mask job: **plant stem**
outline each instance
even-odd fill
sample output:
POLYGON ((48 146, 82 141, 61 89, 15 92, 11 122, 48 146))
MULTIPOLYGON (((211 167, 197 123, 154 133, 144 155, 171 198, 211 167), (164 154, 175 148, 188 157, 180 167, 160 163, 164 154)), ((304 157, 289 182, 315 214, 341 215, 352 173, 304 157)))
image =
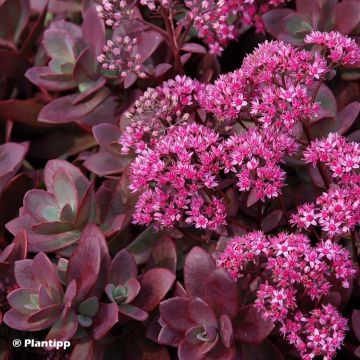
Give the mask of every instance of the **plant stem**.
POLYGON ((168 13, 165 12, 164 8, 162 14, 167 34, 170 41, 170 47, 172 51, 175 60, 176 66, 176 67, 180 75, 185 75, 185 72, 181 61, 180 52, 177 42, 173 23, 171 11, 168 13))

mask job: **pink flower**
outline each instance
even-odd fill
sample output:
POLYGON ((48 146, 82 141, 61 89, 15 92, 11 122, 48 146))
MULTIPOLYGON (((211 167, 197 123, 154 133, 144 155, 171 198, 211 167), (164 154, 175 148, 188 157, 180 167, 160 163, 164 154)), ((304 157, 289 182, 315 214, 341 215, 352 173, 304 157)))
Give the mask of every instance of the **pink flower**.
POLYGON ((102 0, 102 4, 95 7, 100 17, 105 20, 105 24, 110 27, 114 29, 119 27, 121 23, 126 20, 129 20, 134 11, 135 2, 127 0, 102 0))
POLYGON ((217 180, 220 169, 220 164, 216 149, 219 141, 218 136, 212 129, 196 124, 173 127, 156 141, 153 147, 144 150, 140 152, 131 166, 131 183, 130 188, 134 191, 142 191, 136 206, 136 212, 134 216, 134 223, 149 225, 153 220, 156 228, 171 227, 179 223, 191 224, 198 228, 215 230, 219 226, 226 223, 226 209, 222 199, 218 198, 215 191, 218 185, 217 180))
POLYGON ((103 48, 103 53, 97 57, 98 62, 102 65, 103 69, 113 71, 119 72, 121 77, 125 78, 132 74, 142 78, 146 77, 146 75, 141 64, 142 64, 141 58, 139 54, 135 53, 135 46, 137 42, 136 38, 131 39, 128 35, 124 37, 117 37, 114 41, 108 40, 106 44, 103 48))
POLYGON ((346 322, 332 305, 324 305, 317 307, 322 297, 330 293, 334 277, 346 288, 356 272, 349 257, 349 253, 342 247, 329 241, 321 242, 316 246, 312 246, 309 239, 305 235, 281 233, 274 237, 266 236, 260 232, 252 232, 240 237, 236 237, 229 241, 226 248, 217 260, 217 265, 227 270, 234 280, 245 275, 255 274, 259 278, 260 284, 256 292, 255 304, 265 319, 269 319, 280 324, 280 331, 290 343, 294 345, 303 359, 310 359, 316 356, 324 356, 331 359, 342 343, 347 329, 346 322), (306 296, 315 301, 307 303, 306 308, 310 310, 306 313, 302 313, 303 306, 302 302, 306 296))
POLYGON ((279 165, 283 158, 287 154, 292 154, 297 150, 297 145, 294 139, 285 133, 277 133, 273 130, 262 131, 257 128, 252 128, 248 132, 232 136, 225 142, 225 150, 223 160, 225 164, 225 172, 234 172, 238 178, 237 185, 240 191, 254 191, 256 199, 260 199, 263 201, 267 198, 277 197, 284 185, 285 173, 279 165))
POLYGON ((192 105, 194 101, 194 94, 198 86, 198 82, 187 77, 176 76, 175 78, 164 82, 160 87, 147 89, 144 93, 135 103, 132 109, 125 114, 127 119, 130 123, 124 130, 119 141, 122 147, 121 152, 126 155, 133 149, 140 151, 146 149, 150 142, 154 142, 157 136, 161 135, 170 126, 177 123, 185 122, 190 115, 186 113, 186 109, 192 105))
POLYGON ((328 57, 331 62, 335 64, 344 65, 349 65, 354 64, 360 61, 360 48, 354 40, 336 31, 326 32, 313 31, 305 37, 305 43, 320 45, 328 49, 328 57))
POLYGON ((360 147, 358 143, 354 142, 347 142, 346 138, 336 133, 330 133, 325 139, 312 141, 311 145, 303 152, 305 162, 315 164, 319 161, 327 165, 333 174, 333 177, 339 179, 340 182, 347 174, 357 172, 360 165, 360 147))

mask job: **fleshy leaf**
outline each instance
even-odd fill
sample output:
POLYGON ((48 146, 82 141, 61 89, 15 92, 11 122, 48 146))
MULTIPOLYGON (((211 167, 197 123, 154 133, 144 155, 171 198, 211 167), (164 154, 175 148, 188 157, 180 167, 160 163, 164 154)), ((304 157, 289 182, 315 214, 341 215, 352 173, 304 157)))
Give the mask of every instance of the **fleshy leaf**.
POLYGON ((194 247, 189 253, 185 259, 184 270, 184 278, 185 286, 187 293, 191 296, 197 297, 202 297, 204 292, 203 288, 205 281, 211 272, 216 268, 214 260, 210 256, 207 252, 199 247, 194 247))

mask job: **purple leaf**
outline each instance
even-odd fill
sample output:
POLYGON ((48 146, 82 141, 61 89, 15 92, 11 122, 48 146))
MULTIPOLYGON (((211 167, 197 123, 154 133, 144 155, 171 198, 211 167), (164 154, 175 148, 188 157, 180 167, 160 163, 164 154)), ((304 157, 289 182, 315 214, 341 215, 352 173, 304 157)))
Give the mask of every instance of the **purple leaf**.
POLYGON ((137 266, 134 258, 125 248, 118 253, 112 261, 110 266, 109 277, 107 282, 115 285, 115 286, 119 285, 124 285, 128 280, 137 278, 137 266))
POLYGON ((45 66, 36 66, 27 70, 25 74, 26 78, 39 87, 43 87, 51 91, 63 91, 72 89, 77 87, 77 83, 73 79, 71 75, 67 74, 56 74, 57 76, 56 78, 51 76, 45 76, 48 75, 52 75, 49 68, 45 66))
POLYGON ((137 307, 130 304, 124 304, 118 306, 118 310, 120 314, 125 315, 125 318, 121 318, 121 322, 125 322, 129 319, 126 318, 129 318, 138 321, 144 321, 148 319, 149 315, 147 312, 137 307))
POLYGON ((138 295, 135 299, 132 304, 150 313, 154 310, 170 289, 173 284, 175 279, 175 275, 170 271, 166 269, 159 268, 155 268, 148 271, 143 274, 139 279, 141 287, 140 291, 138 295))
POLYGON ((140 34, 137 38, 137 43, 134 49, 134 53, 138 53, 140 55, 143 62, 149 58, 155 51, 163 40, 162 36, 156 31, 152 30, 148 30, 150 31, 145 31, 140 33, 140 34))
POLYGON ((44 32, 43 41, 45 49, 49 57, 53 59, 57 59, 61 64, 70 63, 75 63, 75 50, 76 40, 70 33, 63 30, 48 29, 44 32))
POLYGON ((175 273, 177 264, 177 257, 176 246, 174 242, 170 236, 165 235, 156 243, 152 249, 151 256, 147 264, 147 268, 154 268, 159 267, 166 268, 175 273))
POLYGON ((224 314, 226 315, 221 315, 220 319, 219 320, 219 330, 221 339, 225 347, 229 348, 231 345, 233 341, 233 330, 232 323, 228 315, 224 314))
POLYGON ((339 134, 345 134, 351 127, 357 118, 359 114, 360 110, 360 102, 356 101, 350 103, 337 114, 337 119, 336 119, 338 126, 338 130, 337 130, 339 134))
POLYGON ((25 260, 16 261, 14 267, 14 273, 16 281, 20 287, 25 288, 32 289, 36 289, 38 285, 33 276, 32 271, 32 266, 33 260, 27 259, 23 259, 25 260))
POLYGON ((30 12, 29 2, 26 0, 6 0, 1 2, 0 9, 0 39, 4 41, 4 40, 9 42, 9 44, 15 44, 18 40, 22 32, 27 24, 29 18, 30 12))
POLYGON ((93 183, 91 183, 82 200, 78 209, 77 215, 76 217, 75 226, 79 228, 83 228, 87 223, 90 223, 95 222, 96 216, 96 204, 95 200, 94 187, 93 183))
MULTIPOLYGON (((78 83, 84 82, 88 82, 91 80, 95 81, 98 76, 97 69, 98 65, 94 56, 93 50, 87 47, 80 53, 76 60, 76 63, 73 70, 73 76, 74 80, 78 83)), ((105 81, 103 79, 97 88, 104 86, 105 81)), ((74 101, 74 104, 81 102, 79 101, 74 101)))
POLYGON ((54 181, 54 177, 57 171, 61 169, 67 172, 71 177, 79 194, 79 198, 83 198, 87 190, 89 185, 89 181, 83 174, 80 169, 68 162, 64 160, 59 160, 55 159, 47 162, 44 172, 44 179, 48 192, 54 193, 54 187, 53 185, 54 181))
POLYGON ((221 316, 223 314, 227 314, 230 318, 234 318, 237 314, 240 303, 240 298, 239 291, 235 283, 230 277, 227 272, 222 269, 215 269, 206 280, 203 285, 204 289, 204 298, 207 302, 212 308, 215 312, 217 316, 221 316))
POLYGON ((360 2, 357 0, 345 0, 340 3, 336 4, 334 11, 334 21, 336 29, 342 34, 346 35, 350 33, 357 28, 360 22, 360 2))
POLYGON ((21 288, 13 290, 7 297, 7 300, 9 304, 13 309, 22 314, 26 315, 30 315, 37 311, 38 310, 35 304, 33 304, 32 298, 36 296, 37 294, 37 290, 35 289, 30 289, 21 288), (32 307, 29 306, 32 305, 32 307))
POLYGON ((0 194, 4 188, 11 179, 15 174, 21 165, 21 164, 25 157, 25 155, 28 149, 28 144, 7 143, 0 146, 0 194))
POLYGON ((127 250, 133 254, 138 265, 145 263, 149 258, 151 254, 151 250, 154 245, 158 239, 162 235, 161 231, 155 232, 152 226, 150 226, 139 235, 127 246, 127 250))
POLYGON ((318 118, 317 117, 315 121, 319 121, 317 120, 327 117, 334 117, 336 116, 337 110, 336 100, 333 93, 330 89, 330 88, 323 84, 322 84, 316 96, 315 101, 320 103, 320 110, 318 118))
POLYGON ((92 333, 95 340, 98 340, 104 337, 110 330, 118 321, 118 308, 116 304, 112 303, 110 304, 100 304, 100 308, 98 313, 94 319, 94 322, 92 328, 92 333))
POLYGON ((360 340, 360 310, 354 309, 352 315, 351 319, 351 323, 352 329, 359 342, 360 340))
POLYGON ((85 161, 84 166, 89 170, 97 175, 101 177, 110 175, 114 174, 118 174, 124 171, 127 166, 129 165, 130 159, 122 156, 117 156, 109 152, 101 151, 92 155, 85 161))
POLYGON ((57 302, 61 302, 63 296, 63 292, 57 270, 56 270, 54 266, 49 259, 44 253, 40 253, 35 256, 32 265, 32 271, 35 281, 39 284, 44 287, 50 298, 57 302))
POLYGON ((185 259, 184 270, 184 278, 185 286, 187 293, 191 296, 197 297, 202 297, 204 291, 203 289, 205 281, 209 275, 216 267, 215 262, 207 252, 199 247, 194 247, 189 253, 185 259))
POLYGON ((51 102, 45 106, 41 111, 39 115, 39 121, 49 123, 54 123, 61 124, 83 120, 85 116, 89 114, 97 108, 110 94, 109 90, 107 88, 103 88, 95 94, 91 99, 86 102, 77 105, 73 105, 73 101, 77 98, 78 94, 67 95, 56 99, 51 102))
POLYGON ((166 325, 161 328, 161 329, 159 333, 157 341, 161 344, 163 344, 178 347, 182 340, 183 340, 184 334, 173 329, 167 325, 166 325))
POLYGON ((271 321, 263 319, 260 312, 258 310, 254 305, 249 305, 241 308, 235 321, 234 322, 234 332, 235 338, 239 341, 252 344, 258 344, 265 340, 274 328, 274 325, 271 321))
POLYGON ((116 143, 117 143, 119 139, 121 134, 120 131, 119 126, 111 124, 104 123, 94 126, 92 129, 94 136, 96 140, 100 145, 100 146, 109 151, 113 151, 112 150, 111 144, 116 143))
POLYGON ((69 283, 75 279, 77 286, 77 300, 80 301, 84 300, 96 284, 99 275, 101 258, 101 254, 100 243, 104 241, 104 237, 100 230, 94 224, 88 224, 82 233, 79 244, 73 253, 69 261, 67 272, 67 283, 69 283))
POLYGON ((262 226, 262 230, 266 233, 271 231, 277 227, 283 216, 283 211, 281 210, 274 210, 263 218, 261 225, 262 226))
POLYGON ((49 124, 42 124, 38 122, 38 115, 43 107, 43 104, 39 102, 34 99, 26 100, 10 99, 12 100, 6 100, 0 101, 0 108, 1 116, 5 118, 11 118, 16 124, 20 124, 26 128, 35 129, 40 129, 49 128, 49 124))
POLYGON ((214 327, 217 327, 218 325, 216 317, 213 311, 208 304, 201 299, 199 298, 195 298, 197 299, 192 300, 189 305, 189 314, 190 316, 197 324, 202 325, 206 325, 214 327))
POLYGON ((155 77, 159 77, 164 75, 166 72, 172 68, 172 65, 167 63, 161 63, 157 65, 154 70, 155 76, 155 77))
POLYGON ((49 327, 57 320, 58 314, 53 312, 51 316, 37 322, 29 322, 28 317, 23 315, 12 309, 11 309, 5 313, 3 320, 5 324, 14 329, 26 331, 36 331, 45 329, 49 327))
POLYGON ((277 39, 282 32, 284 31, 283 26, 283 19, 290 14, 296 13, 294 12, 296 11, 289 9, 284 9, 273 9, 265 13, 262 17, 266 27, 266 31, 273 37, 277 39))
POLYGON ((206 54, 207 52, 207 51, 202 45, 195 43, 185 43, 181 48, 181 50, 192 53, 206 54))
POLYGON ((96 56, 100 55, 102 51, 103 47, 105 43, 105 30, 104 21, 99 17, 97 12, 95 6, 93 6, 86 10, 84 16, 84 20, 82 26, 83 38, 86 43, 90 44, 96 56))
POLYGON ((75 313, 71 310, 65 317, 63 316, 59 318, 51 328, 46 337, 46 340, 66 341, 72 338, 76 332, 78 325, 77 319, 75 313))
POLYGON ((197 325, 190 317, 189 312, 189 306, 191 299, 177 297, 161 302, 160 307, 160 314, 162 321, 172 329, 184 333, 190 328, 197 325))

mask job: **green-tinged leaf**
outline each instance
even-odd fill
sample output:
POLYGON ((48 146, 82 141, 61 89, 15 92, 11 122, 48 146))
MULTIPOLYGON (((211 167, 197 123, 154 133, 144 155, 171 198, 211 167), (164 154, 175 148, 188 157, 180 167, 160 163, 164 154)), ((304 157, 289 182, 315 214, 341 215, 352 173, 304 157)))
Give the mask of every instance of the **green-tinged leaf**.
POLYGON ((55 59, 61 64, 70 63, 75 63, 76 55, 75 56, 76 39, 69 33, 65 31, 49 29, 45 31, 43 40, 45 49, 47 53, 50 58, 55 59))
POLYGON ((59 124, 80 121, 78 120, 83 120, 85 116, 89 114, 97 108, 110 94, 109 90, 107 88, 103 88, 99 91, 89 100, 76 105, 73 104, 73 102, 78 96, 78 94, 74 94, 61 97, 51 102, 43 108, 39 115, 39 121, 49 123, 55 123, 59 124))
POLYGON ((97 297, 93 296, 93 297, 87 299, 80 304, 78 308, 79 313, 90 317, 94 317, 97 313, 99 309, 99 301, 97 297))
POLYGON ((156 242, 162 235, 162 231, 155 231, 152 226, 150 226, 140 234, 132 243, 127 246, 127 250, 132 253, 135 258, 138 265, 145 263, 149 257, 151 253, 152 248, 156 242))

